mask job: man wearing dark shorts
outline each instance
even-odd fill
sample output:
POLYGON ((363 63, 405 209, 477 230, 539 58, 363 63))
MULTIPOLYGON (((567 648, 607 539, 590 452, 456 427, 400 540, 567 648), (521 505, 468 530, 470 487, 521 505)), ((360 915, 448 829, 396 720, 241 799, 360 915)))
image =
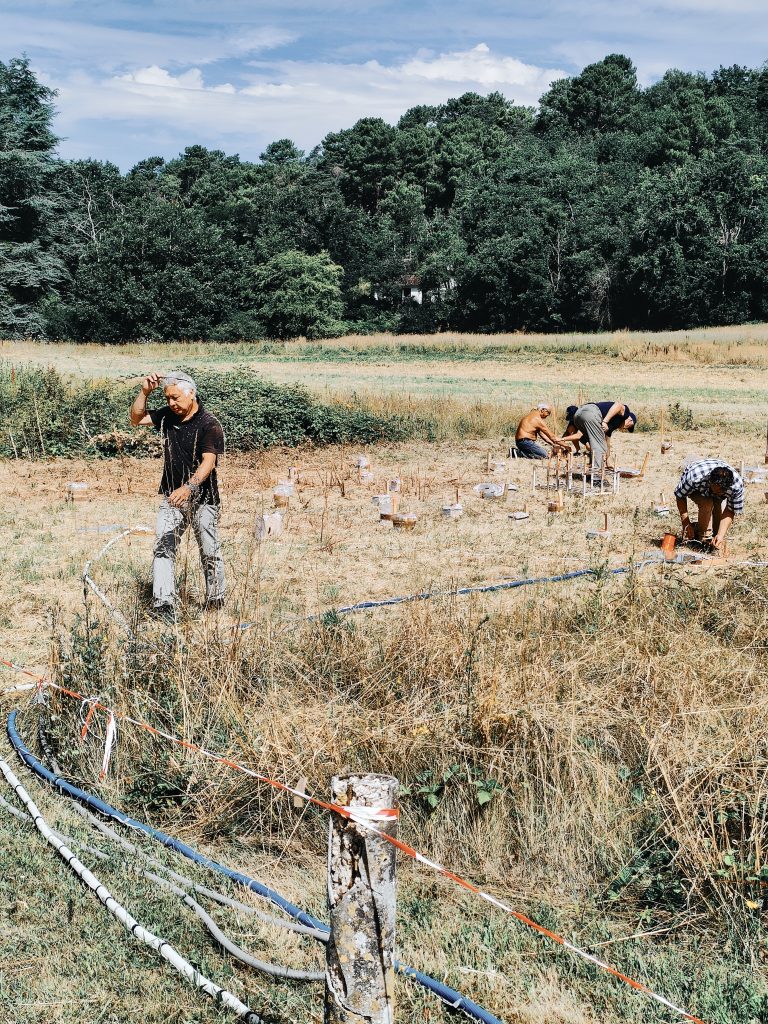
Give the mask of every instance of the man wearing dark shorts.
POLYGON ((130 419, 133 426, 152 425, 160 433, 163 444, 163 471, 159 491, 163 496, 157 515, 153 570, 153 606, 158 614, 173 617, 177 600, 174 571, 176 550, 187 528, 191 525, 197 541, 206 585, 206 606, 210 608, 222 607, 225 594, 224 570, 219 536, 220 504, 216 471, 217 458, 224 452, 224 435, 221 423, 198 401, 196 383, 187 373, 173 372, 162 380, 167 407, 147 412, 147 398, 161 383, 160 375, 153 374, 146 377, 130 411, 130 419))

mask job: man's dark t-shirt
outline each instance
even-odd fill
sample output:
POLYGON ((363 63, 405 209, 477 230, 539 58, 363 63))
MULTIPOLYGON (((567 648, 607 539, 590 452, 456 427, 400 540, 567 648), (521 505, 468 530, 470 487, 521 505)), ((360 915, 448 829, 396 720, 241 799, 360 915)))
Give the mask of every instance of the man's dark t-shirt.
MULTIPOLYGON (((224 453, 224 434, 221 423, 199 403, 197 412, 188 421, 183 421, 167 407, 148 412, 153 424, 160 433, 163 440, 163 472, 158 492, 166 496, 187 482, 201 463, 203 453, 213 453, 218 456, 224 453)), ((201 504, 218 505, 220 501, 215 468, 207 479, 201 484, 198 499, 201 504)))
MULTIPOLYGON (((622 426, 626 418, 634 415, 628 406, 625 405, 625 415, 618 414, 614 415, 608 423, 608 436, 611 436, 614 431, 622 426)), ((597 406, 600 410, 602 416, 605 417, 613 405, 613 402, 604 401, 600 402, 590 403, 597 406)))

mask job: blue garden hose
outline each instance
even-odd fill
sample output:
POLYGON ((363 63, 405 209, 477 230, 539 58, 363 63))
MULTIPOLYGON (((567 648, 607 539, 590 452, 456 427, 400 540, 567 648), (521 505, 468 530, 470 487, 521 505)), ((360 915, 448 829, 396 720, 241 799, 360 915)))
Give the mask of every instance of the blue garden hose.
MULTIPOLYGON (((567 581, 588 576, 597 577, 603 572, 607 575, 618 575, 642 571, 647 565, 656 563, 656 559, 648 559, 642 562, 605 570, 585 568, 556 575, 541 577, 528 577, 496 583, 464 587, 447 590, 424 591, 415 594, 393 597, 380 600, 370 600, 313 614, 297 621, 315 621, 329 615, 352 614, 377 608, 386 607, 440 597, 466 596, 472 594, 491 593, 519 588, 525 586, 567 581)), ((241 631, 249 630, 259 623, 247 622, 239 625, 241 631)))
MULTIPOLYGON (((229 868, 198 852, 180 840, 135 819, 51 772, 26 747, 16 728, 17 711, 11 711, 7 721, 8 737, 17 754, 34 773, 64 794, 81 802, 104 815, 149 836, 168 848, 258 894, 280 908, 289 916, 303 925, 329 933, 328 926, 293 904, 280 894, 247 875, 229 868)), ((395 961, 396 971, 434 994, 448 1006, 483 1024, 503 1024, 499 1019, 455 990, 411 967, 395 961)))

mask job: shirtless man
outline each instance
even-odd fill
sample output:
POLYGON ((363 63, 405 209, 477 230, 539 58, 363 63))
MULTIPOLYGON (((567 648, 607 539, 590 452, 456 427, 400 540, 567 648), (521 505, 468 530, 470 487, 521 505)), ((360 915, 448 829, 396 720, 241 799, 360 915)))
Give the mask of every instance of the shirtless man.
POLYGON ((522 418, 517 428, 515 438, 518 457, 529 459, 544 459, 548 457, 548 452, 537 442, 537 438, 542 437, 552 445, 556 450, 565 449, 558 439, 549 430, 544 422, 551 414, 552 410, 548 403, 542 402, 522 418))

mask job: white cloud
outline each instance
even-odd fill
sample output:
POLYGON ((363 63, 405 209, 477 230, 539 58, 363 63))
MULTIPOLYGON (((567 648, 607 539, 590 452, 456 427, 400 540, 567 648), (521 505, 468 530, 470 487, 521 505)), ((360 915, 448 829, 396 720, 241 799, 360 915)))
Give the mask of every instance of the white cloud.
POLYGON ((406 62, 401 69, 404 75, 436 81, 465 82, 495 87, 509 86, 543 91, 553 79, 551 70, 527 64, 513 57, 494 55, 484 42, 467 51, 442 54, 435 59, 427 54, 406 62))
POLYGON ((71 20, 32 18, 23 15, 5 14, 2 25, 2 48, 8 53, 34 52, 38 61, 45 54, 50 67, 55 64, 93 68, 104 71, 128 68, 141 63, 175 67, 208 64, 228 58, 240 58, 265 52, 295 40, 296 34, 273 26, 266 26, 256 29, 178 33, 120 28, 71 20))
POLYGON ((181 74, 174 76, 164 69, 156 65, 152 65, 117 77, 114 81, 143 86, 177 89, 198 90, 204 89, 203 77, 199 68, 193 68, 181 74))
POLYGON ((387 66, 379 62, 345 63, 286 61, 250 67, 244 84, 207 85, 202 70, 196 66, 177 74, 156 63, 99 79, 78 73, 54 84, 59 90, 57 131, 76 141, 78 155, 82 154, 80 122, 109 122, 147 133, 170 130, 180 146, 197 143, 240 151, 251 159, 274 138, 291 137, 305 150, 320 142, 327 132, 347 127, 363 116, 379 116, 393 123, 410 107, 420 104, 437 104, 466 91, 488 92, 498 90, 519 104, 534 105, 552 81, 566 74, 562 70, 540 68, 494 52, 482 43, 470 50, 431 56, 424 52, 402 63, 387 66))

